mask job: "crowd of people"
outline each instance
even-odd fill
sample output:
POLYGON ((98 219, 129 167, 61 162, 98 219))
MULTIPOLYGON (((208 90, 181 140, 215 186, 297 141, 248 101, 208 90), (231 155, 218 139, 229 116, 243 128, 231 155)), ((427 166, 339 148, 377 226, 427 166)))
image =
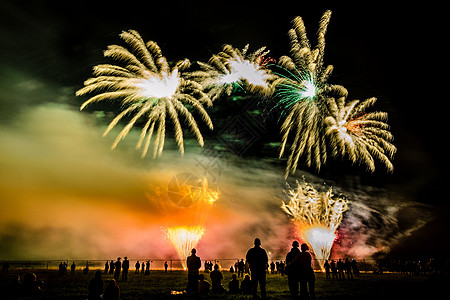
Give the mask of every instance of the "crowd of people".
MULTIPOLYGON (((258 289, 259 286, 261 298, 265 299, 267 295, 266 286, 266 276, 269 263, 268 256, 266 250, 262 248, 260 238, 254 239, 254 246, 247 251, 245 264, 242 259, 236 263, 233 269, 232 279, 228 284, 228 292, 232 294, 241 293, 245 295, 252 295, 257 299, 258 289), (237 276, 243 276, 247 265, 251 275, 246 274, 240 285, 237 276), (237 268, 237 275, 233 272, 237 268)), ((315 283, 315 275, 312 266, 312 257, 308 250, 307 244, 302 244, 300 252, 298 241, 294 241, 291 250, 286 257, 286 261, 279 270, 283 270, 283 274, 287 273, 288 279, 289 290, 293 299, 297 299, 300 295, 300 299, 315 299, 314 287, 315 283)), ((223 276, 217 264, 214 265, 214 270, 210 272, 211 285, 205 280, 204 275, 199 273, 201 265, 201 260, 196 254, 196 249, 192 249, 191 255, 187 259, 188 278, 187 293, 204 295, 210 293, 227 293, 226 289, 222 285, 223 276)), ((275 273, 275 262, 270 269, 275 273)))
MULTIPOLYGON (((187 282, 186 293, 197 295, 222 294, 226 293, 233 294, 252 295, 256 299, 259 287, 261 299, 267 296, 266 285, 266 274, 274 274, 287 275, 288 286, 292 299, 315 299, 315 274, 312 267, 313 261, 307 243, 300 244, 296 241, 292 242, 292 247, 286 256, 285 261, 269 262, 266 250, 261 247, 261 239, 255 238, 253 247, 248 250, 244 259, 237 260, 230 268, 231 280, 227 283, 223 283, 224 277, 217 262, 204 261, 204 274, 200 274, 201 260, 197 255, 196 249, 192 249, 191 254, 186 260, 187 272, 187 282), (209 279, 204 277, 209 275, 209 279)), ((93 278, 89 280, 88 291, 88 299, 120 299, 120 289, 117 284, 118 280, 127 281, 130 262, 126 256, 123 261, 119 256, 116 261, 110 260, 105 262, 103 271, 97 269, 93 278), (108 280, 105 288, 102 275, 113 275, 113 279, 108 280)), ((322 265, 326 279, 352 279, 360 275, 358 264, 354 259, 341 259, 335 260, 326 260, 322 265)), ((439 263, 434 260, 400 260, 389 266, 399 270, 401 274, 434 274, 439 268, 439 263)), ((38 296, 42 294, 43 283, 34 273, 27 273, 22 281, 18 278, 11 286, 10 293, 28 296, 38 296)), ((150 274, 150 260, 135 263, 135 274, 150 274)), ((63 275, 67 274, 68 266, 67 262, 60 262, 58 272, 63 275)), ((2 273, 7 273, 10 267, 9 263, 4 262, 2 266, 2 273)), ((70 266, 71 275, 75 274, 76 266, 74 261, 70 266)), ((82 274, 88 274, 89 268, 89 262, 87 262, 82 274)), ((382 273, 383 263, 379 261, 377 272, 382 273)), ((164 271, 168 272, 168 265, 167 260, 164 264, 164 271)))

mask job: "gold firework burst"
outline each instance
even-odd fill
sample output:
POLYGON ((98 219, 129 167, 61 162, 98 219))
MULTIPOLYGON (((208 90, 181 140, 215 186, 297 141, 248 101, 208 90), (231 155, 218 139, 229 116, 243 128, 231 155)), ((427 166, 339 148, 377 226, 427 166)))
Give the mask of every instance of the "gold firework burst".
POLYGON ((366 109, 374 105, 377 98, 372 98, 362 101, 356 100, 350 101, 346 101, 347 92, 336 98, 332 97, 328 98, 328 105, 329 115, 325 119, 326 133, 331 145, 333 155, 348 156, 353 163, 362 163, 366 164, 369 170, 375 172, 375 158, 382 162, 391 173, 394 168, 391 161, 393 156, 396 151, 396 147, 392 144, 393 136, 389 130, 389 125, 384 122, 387 120, 387 113, 383 112, 371 112, 367 113, 366 109))
POLYGON ((192 77, 199 81, 210 97, 214 101, 223 94, 230 95, 236 87, 240 87, 254 93, 265 95, 271 94, 272 90, 271 82, 275 80, 276 76, 267 68, 267 64, 273 60, 264 57, 270 52, 264 46, 252 53, 248 54, 248 44, 241 50, 240 50, 229 45, 225 45, 220 53, 212 56, 208 63, 198 62, 202 70, 190 73, 192 77))
POLYGON ((190 66, 190 62, 186 59, 178 62, 171 69, 158 44, 152 41, 145 43, 139 33, 133 30, 121 32, 120 36, 128 46, 110 45, 104 52, 104 56, 112 58, 124 66, 105 64, 94 66, 94 77, 85 81, 85 86, 76 92, 77 97, 92 93, 98 93, 82 104, 80 110, 95 102, 110 100, 119 101, 123 109, 110 123, 104 134, 105 135, 123 118, 128 115, 133 116, 117 137, 112 146, 113 150, 139 120, 144 119, 143 126, 137 146, 138 149, 143 148, 142 157, 146 156, 154 131, 156 131, 153 157, 160 156, 164 146, 166 118, 170 117, 175 128, 175 139, 182 154, 184 153, 183 130, 179 119, 180 115, 184 117, 201 146, 203 146, 203 138, 196 122, 188 107, 198 112, 209 128, 213 128, 212 122, 203 105, 211 105, 211 100, 203 91, 202 86, 194 81, 185 78, 181 72, 190 66))
POLYGON ((280 65, 283 69, 278 79, 274 81, 275 95, 280 105, 287 115, 281 127, 282 141, 279 157, 282 158, 290 135, 294 137, 290 147, 290 153, 288 159, 285 176, 295 173, 299 159, 303 156, 308 167, 313 165, 319 170, 322 164, 326 162, 327 156, 325 140, 323 132, 323 107, 327 94, 330 90, 343 88, 341 86, 327 85, 327 80, 334 68, 330 65, 324 68, 323 63, 325 44, 325 35, 331 16, 331 11, 326 11, 323 15, 319 24, 316 46, 312 48, 306 34, 306 29, 301 17, 296 17, 293 21, 293 26, 289 33, 291 43, 290 56, 284 56, 279 59, 280 65))

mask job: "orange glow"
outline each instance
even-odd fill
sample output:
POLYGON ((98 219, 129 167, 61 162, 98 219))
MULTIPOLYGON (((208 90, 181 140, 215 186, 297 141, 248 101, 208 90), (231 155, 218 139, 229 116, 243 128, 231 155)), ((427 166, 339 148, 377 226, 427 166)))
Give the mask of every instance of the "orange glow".
POLYGON ((197 244, 205 232, 205 228, 200 225, 195 226, 188 226, 172 227, 165 230, 168 238, 176 250, 181 260, 184 269, 186 269, 186 259, 190 254, 192 249, 196 247, 197 244))

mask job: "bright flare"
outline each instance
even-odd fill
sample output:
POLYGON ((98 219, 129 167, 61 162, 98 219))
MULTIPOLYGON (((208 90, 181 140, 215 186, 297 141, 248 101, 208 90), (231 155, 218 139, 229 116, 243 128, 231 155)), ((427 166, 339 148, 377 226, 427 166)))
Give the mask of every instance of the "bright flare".
POLYGON ((194 80, 198 81, 207 92, 208 96, 214 101, 224 94, 231 95, 235 88, 237 86, 249 91, 264 95, 270 95, 273 87, 269 84, 277 78, 266 66, 271 59, 265 59, 264 56, 270 51, 265 51, 265 46, 249 54, 247 52, 250 45, 246 45, 244 49, 240 50, 229 45, 225 45, 222 51, 217 54, 212 56, 208 63, 198 62, 202 70, 189 73, 194 80))
POLYGON ((325 227, 318 226, 314 226, 308 229, 303 229, 303 234, 305 241, 307 241, 313 250, 316 258, 320 262, 319 265, 323 265, 324 261, 329 258, 331 249, 336 238, 336 235, 333 229, 325 227))
POLYGON ((195 248, 197 244, 205 232, 204 226, 198 225, 196 226, 190 226, 172 227, 165 230, 167 237, 170 241, 176 250, 181 260, 183 267, 186 268, 186 259, 190 254, 192 249, 195 248))
POLYGON ((259 86, 267 88, 268 84, 267 80, 268 80, 269 76, 263 68, 255 62, 243 59, 240 57, 236 57, 229 61, 230 68, 232 73, 236 75, 237 80, 243 80, 247 81, 249 85, 259 86))
POLYGON ((139 92, 143 97, 148 98, 157 98, 155 99, 164 98, 172 98, 175 94, 178 87, 180 83, 180 78, 178 75, 178 70, 176 69, 171 73, 173 74, 162 73, 161 76, 157 76, 146 71, 143 79, 138 79, 135 84, 139 88, 139 92))
POLYGON ((284 192, 289 199, 288 205, 283 201, 281 207, 285 212, 293 217, 293 221, 297 226, 298 232, 301 237, 310 247, 314 254, 316 259, 320 261, 319 265, 322 265, 323 260, 328 259, 333 243, 336 238, 336 231, 342 220, 343 214, 348 208, 348 201, 342 197, 334 197, 331 187, 327 192, 318 192, 313 186, 306 183, 300 184, 297 181, 297 189, 290 189, 284 192))

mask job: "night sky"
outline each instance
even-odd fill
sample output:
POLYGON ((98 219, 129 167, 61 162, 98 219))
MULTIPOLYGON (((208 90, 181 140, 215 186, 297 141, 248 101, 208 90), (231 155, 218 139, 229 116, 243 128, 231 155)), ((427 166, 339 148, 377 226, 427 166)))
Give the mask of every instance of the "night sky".
MULTIPOLYGON (((108 124, 108 115, 118 111, 118 106, 101 104, 78 113, 78 108, 86 98, 75 97, 74 93, 90 75, 94 65, 110 62, 101 55, 108 45, 122 43, 118 35, 124 30, 133 29, 138 31, 144 39, 156 41, 171 63, 188 57, 192 61, 206 61, 226 43, 242 49, 249 42, 251 51, 266 45, 270 52, 269 56, 276 59, 289 53, 288 31, 295 16, 302 16, 313 46, 319 19, 325 10, 330 9, 332 14, 326 37, 325 63, 335 66, 329 83, 344 85, 349 91, 349 99, 365 99, 375 96, 378 100, 374 109, 387 112, 397 151, 393 163, 396 170, 390 175, 380 163, 374 174, 369 174, 363 166, 352 166, 348 161, 329 158, 326 166, 319 172, 301 165, 294 179, 304 175, 309 180, 335 186, 344 194, 351 194, 358 189, 369 195, 374 190, 371 208, 386 205, 385 199, 376 206, 378 192, 389 199, 401 199, 403 214, 396 216, 399 226, 407 232, 414 219, 424 219, 424 226, 401 237, 400 242, 390 247, 393 254, 418 253, 449 254, 450 246, 443 238, 447 237, 449 207, 445 171, 447 163, 445 145, 447 136, 444 132, 445 109, 445 90, 438 81, 443 57, 442 8, 426 5, 395 6, 364 2, 354 6, 338 4, 313 4, 302 1, 276 1, 269 3, 246 4, 240 2, 211 1, 207 4, 167 1, 160 3, 133 1, 115 2, 63 1, 36 1, 26 4, 21 1, 2 1, 0 5, 0 77, 0 141, 3 153, 0 159, 1 178, 10 181, 0 183, 0 204, 6 208, 0 216, 21 215, 17 210, 36 210, 27 206, 35 197, 45 199, 47 190, 88 190, 59 203, 59 208, 89 207, 89 200, 79 201, 74 199, 125 193, 123 198, 117 197, 115 203, 119 208, 128 194, 118 187, 108 192, 108 179, 93 176, 91 183, 85 188, 77 176, 83 177, 85 173, 75 172, 62 183, 51 180, 64 174, 72 164, 60 151, 67 148, 48 137, 47 132, 68 130, 69 138, 61 143, 80 144, 77 159, 93 153, 80 146, 90 147, 89 141, 98 139, 93 151, 100 157, 106 156, 104 174, 108 173, 107 164, 119 163, 117 169, 126 174, 126 164, 132 165, 135 173, 144 174, 146 167, 165 163, 155 162, 149 157, 142 162, 131 144, 114 154, 108 149, 114 134, 107 140, 101 138, 102 128, 108 124), (83 118, 79 130, 62 124, 72 118, 83 118), (88 131, 89 140, 79 142, 75 137, 88 131), (56 112, 46 128, 42 117, 56 112), (67 162, 67 166, 52 166, 52 154, 56 163, 67 162), (102 110, 107 117, 95 117, 102 110), (45 141, 45 147, 33 147, 42 144, 40 137, 45 141), (36 139, 34 145, 22 141, 36 139), (30 185, 30 196, 24 192, 30 185), (25 176, 18 170, 29 171, 25 176), (41 181, 42 176, 50 179, 41 181)), ((266 123, 267 128, 257 132, 255 141, 238 155, 232 152, 229 170, 252 173, 262 177, 264 173, 251 168, 280 171, 279 177, 268 171, 275 185, 280 186, 285 160, 278 160, 277 143, 280 139, 277 118, 266 123)), ((33 216, 25 214, 19 218, 9 217, 0 224, 0 259, 22 257, 11 255, 25 238, 14 238, 48 230, 52 226, 44 222, 39 225, 24 220, 33 216)), ((228 147, 220 135, 230 122, 230 115, 245 111, 253 98, 241 93, 242 102, 224 99, 209 111, 215 125, 215 132, 208 132, 205 126, 201 128, 207 141, 223 149, 228 147)), ((63 255, 110 255, 106 252, 82 252, 63 255)), ((69 225, 62 223, 51 230, 72 232, 69 225)), ((197 145, 188 142, 187 152, 200 153, 197 145)), ((167 142, 168 157, 176 154, 175 146, 167 142)), ((136 182, 136 189, 130 194, 137 196, 144 189, 136 182)), ((41 258, 42 254, 26 250, 28 256, 41 258)), ((232 182, 225 179, 226 184, 220 187, 222 192, 232 182)), ((86 168, 98 166, 86 162, 86 168)), ((273 209, 273 204, 267 204, 266 210, 273 209)), ((54 197, 63 199, 64 192, 54 197)), ((171 128, 165 138, 170 139, 171 128)), ((195 140, 187 134, 186 139, 195 140)))

